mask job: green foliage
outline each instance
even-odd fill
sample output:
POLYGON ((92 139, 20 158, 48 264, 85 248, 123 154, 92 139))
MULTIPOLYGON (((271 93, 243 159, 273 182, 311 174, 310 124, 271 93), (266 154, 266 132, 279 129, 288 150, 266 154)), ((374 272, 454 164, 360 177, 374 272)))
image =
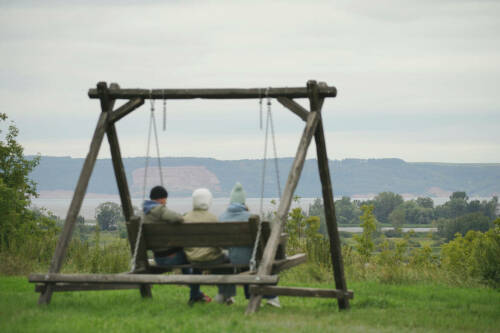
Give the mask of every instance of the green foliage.
POLYGON ((361 205, 362 215, 360 218, 363 231, 361 235, 354 235, 354 239, 356 243, 356 248, 364 262, 368 262, 374 250, 375 246, 373 239, 373 235, 377 228, 377 222, 373 213, 374 207, 373 205, 361 205))
POLYGON ((361 211, 358 205, 354 202, 352 202, 350 197, 344 196, 339 200, 335 201, 335 207, 337 219, 338 224, 356 224, 359 222, 359 218, 361 214, 361 211))
POLYGON ((95 217, 99 226, 103 230, 114 230, 118 228, 118 222, 124 221, 124 219, 121 207, 119 204, 112 202, 104 202, 99 205, 96 209, 95 213, 95 217))
MULTIPOLYGON (((46 233, 53 234, 56 230, 55 220, 53 216, 49 216, 31 211, 29 208, 31 197, 36 195, 36 184, 27 177, 37 165, 39 161, 39 157, 30 160, 25 158, 23 147, 16 141, 19 131, 13 124, 10 124, 3 140, 0 136, 0 251, 5 251, 13 248, 13 244, 21 244, 27 237, 44 237, 46 233)), ((0 125, 8 119, 6 113, 0 113, 0 125)))
MULTIPOLYGON (((408 200, 396 207, 389 215, 389 220, 392 225, 397 228, 401 227, 405 224, 410 224, 414 225, 423 224, 431 224, 434 218, 434 210, 431 208, 424 207, 418 204, 418 202, 413 200, 408 200)), ((428 203, 423 203, 427 206, 428 206, 428 203)))
POLYGON ((463 279, 472 278, 479 279, 497 287, 500 287, 500 218, 494 221, 495 227, 485 232, 475 231, 471 230, 464 236, 457 234, 456 238, 448 243, 443 245, 442 250, 442 263, 444 267, 463 279))
POLYGON ((393 210, 404 202, 403 198, 401 195, 391 192, 382 192, 377 195, 372 202, 374 207, 373 212, 377 220, 382 223, 389 223, 389 216, 393 210))
POLYGON ((448 241, 453 239, 457 233, 463 236, 470 230, 485 231, 489 229, 491 225, 489 221, 489 218, 478 212, 479 213, 472 213, 457 217, 458 218, 444 219, 442 218, 437 220, 436 223, 438 230, 438 235, 445 238, 448 241))

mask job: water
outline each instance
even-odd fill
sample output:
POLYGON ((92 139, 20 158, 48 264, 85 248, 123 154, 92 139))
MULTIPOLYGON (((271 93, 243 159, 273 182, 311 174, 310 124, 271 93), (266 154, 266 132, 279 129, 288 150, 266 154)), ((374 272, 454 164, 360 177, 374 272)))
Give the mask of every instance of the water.
MULTIPOLYGON (((55 199, 49 198, 37 198, 32 200, 32 205, 38 207, 44 207, 56 215, 64 219, 68 210, 72 198, 59 198, 55 199)), ((104 198, 90 198, 86 197, 83 201, 80 213, 85 219, 95 219, 95 210, 99 204, 108 201, 114 202, 120 205, 120 200, 118 196, 112 196, 104 198)), ((173 197, 168 199, 167 206, 171 209, 182 214, 192 210, 192 200, 190 197, 180 198, 173 197)), ((215 215, 220 215, 227 207, 229 203, 229 198, 214 198, 211 210, 215 215)), ((247 198, 246 203, 251 212, 258 214, 260 209, 260 198, 247 198)), ((277 211, 277 204, 273 205, 270 201, 275 200, 278 204, 278 198, 264 198, 263 203, 263 212, 277 211)), ((299 203, 292 202, 292 208, 299 206, 307 211, 310 205, 314 202, 315 198, 301 198, 299 203)), ((139 209, 142 205, 142 199, 138 198, 134 198, 131 203, 139 209)))

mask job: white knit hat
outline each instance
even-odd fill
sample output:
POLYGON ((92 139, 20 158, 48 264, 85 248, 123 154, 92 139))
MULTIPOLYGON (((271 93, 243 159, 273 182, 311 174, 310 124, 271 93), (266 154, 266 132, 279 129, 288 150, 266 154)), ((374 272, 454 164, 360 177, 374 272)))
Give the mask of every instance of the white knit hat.
POLYGON ((193 209, 202 210, 207 210, 211 207, 212 203, 212 199, 213 197, 211 193, 208 189, 204 188, 199 188, 194 191, 192 195, 193 201, 193 209))

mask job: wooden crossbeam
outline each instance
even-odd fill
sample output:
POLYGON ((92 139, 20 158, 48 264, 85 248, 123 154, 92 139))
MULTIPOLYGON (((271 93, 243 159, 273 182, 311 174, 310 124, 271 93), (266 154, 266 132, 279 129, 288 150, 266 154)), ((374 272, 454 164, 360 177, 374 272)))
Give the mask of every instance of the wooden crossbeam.
POLYGON ((117 109, 112 112, 109 118, 110 118, 109 121, 113 123, 119 120, 127 115, 136 109, 144 104, 144 99, 140 98, 134 98, 117 109))
POLYGON ((354 296, 353 292, 349 290, 345 292, 341 290, 331 289, 305 288, 297 287, 289 287, 267 286, 255 286, 253 284, 250 288, 250 294, 266 295, 287 296, 312 297, 334 298, 341 299, 352 299, 354 296))
MULTIPOLYGON (((113 99, 130 99, 134 98, 151 99, 193 99, 197 98, 208 99, 255 99, 267 97, 275 98, 279 97, 298 98, 308 98, 307 88, 301 87, 269 88, 251 88, 247 89, 229 88, 207 89, 154 89, 150 90, 146 89, 114 89, 109 91, 109 97, 113 99)), ((334 87, 325 86, 320 87, 319 93, 321 97, 336 97, 338 90, 334 87)), ((89 98, 101 98, 97 89, 89 89, 88 94, 89 98)))
POLYGON ((287 108, 301 118, 302 120, 307 121, 307 118, 309 111, 302 107, 302 106, 291 99, 286 97, 278 97, 277 99, 280 104, 287 108))
POLYGON ((273 285, 278 283, 279 279, 279 275, 268 275, 264 276, 254 275, 165 275, 143 274, 66 274, 51 273, 47 274, 31 274, 29 277, 29 282, 34 283, 55 283, 59 282, 68 283, 77 283, 122 284, 198 284, 203 285, 226 284, 269 284, 273 285))

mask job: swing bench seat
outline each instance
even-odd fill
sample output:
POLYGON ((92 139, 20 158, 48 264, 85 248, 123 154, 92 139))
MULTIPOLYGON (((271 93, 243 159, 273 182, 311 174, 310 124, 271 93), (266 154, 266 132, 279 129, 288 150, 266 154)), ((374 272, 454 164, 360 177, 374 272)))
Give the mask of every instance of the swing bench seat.
MULTIPOLYGON (((163 223, 143 224, 136 262, 135 274, 157 274, 183 268, 198 268, 204 270, 209 270, 219 268, 233 268, 244 271, 249 269, 249 264, 237 265, 229 263, 217 264, 193 263, 180 265, 158 266, 152 259, 144 260, 146 251, 154 251, 170 247, 205 247, 209 246, 216 247, 248 246, 253 247, 257 237, 259 220, 258 216, 252 215, 248 222, 224 222, 169 224, 163 223)), ((273 266, 273 274, 286 269, 293 267, 306 261, 306 255, 302 253, 286 258, 286 244, 288 237, 287 233, 282 233, 273 266)), ((257 264, 260 259, 271 230, 269 222, 263 220, 260 241, 257 248, 257 264)), ((134 217, 129 224, 130 236, 136 234, 133 225, 138 224, 138 217, 134 217)), ((136 239, 132 236, 131 240, 136 239)))
MULTIPOLYGON (((36 283, 35 292, 44 292, 48 284, 52 285, 53 291, 115 290, 120 289, 132 289, 151 284, 199 284, 203 285, 226 284, 276 285, 279 280, 278 272, 298 265, 306 261, 306 254, 300 253, 287 258, 285 252, 288 235, 282 233, 271 275, 259 276, 248 272, 248 265, 236 265, 229 263, 210 265, 199 263, 180 265, 163 266, 159 267, 148 256, 148 251, 153 251, 170 247, 192 247, 215 246, 219 247, 242 246, 253 246, 257 237, 259 217, 253 214, 247 222, 165 224, 167 223, 143 224, 142 231, 138 237, 140 221, 140 217, 134 216, 127 222, 127 226, 131 248, 135 250, 135 240, 139 241, 135 258, 135 271, 119 274, 30 274, 29 282, 36 283), (162 275, 158 274, 186 267, 208 270, 219 268, 234 268, 244 272, 239 274, 223 275, 180 275, 176 274, 162 275)), ((260 241, 258 245, 256 258, 258 263, 271 230, 269 222, 263 221, 260 241)))

